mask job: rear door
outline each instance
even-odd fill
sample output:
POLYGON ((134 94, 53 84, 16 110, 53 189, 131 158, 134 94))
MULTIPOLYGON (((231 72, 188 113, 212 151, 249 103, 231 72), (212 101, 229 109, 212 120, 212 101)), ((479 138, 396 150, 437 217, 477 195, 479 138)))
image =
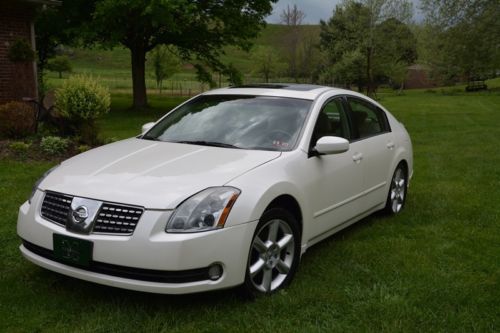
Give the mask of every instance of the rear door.
POLYGON ((391 162, 394 157, 395 145, 393 136, 385 112, 375 105, 364 99, 353 97, 347 97, 347 101, 349 108, 349 115, 351 120, 353 132, 353 137, 351 148, 357 159, 356 162, 363 166, 363 196, 360 202, 361 213, 367 211, 386 201, 386 185, 389 180, 391 162))

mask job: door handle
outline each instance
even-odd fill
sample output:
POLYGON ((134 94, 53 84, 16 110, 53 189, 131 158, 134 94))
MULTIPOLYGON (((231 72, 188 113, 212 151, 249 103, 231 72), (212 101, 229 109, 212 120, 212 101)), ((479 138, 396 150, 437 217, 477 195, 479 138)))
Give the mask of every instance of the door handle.
POLYGON ((354 162, 356 163, 360 163, 363 158, 363 157, 362 153, 355 153, 352 157, 354 162))
POLYGON ((395 145, 395 143, 391 141, 387 143, 386 146, 387 148, 391 150, 394 149, 395 145))

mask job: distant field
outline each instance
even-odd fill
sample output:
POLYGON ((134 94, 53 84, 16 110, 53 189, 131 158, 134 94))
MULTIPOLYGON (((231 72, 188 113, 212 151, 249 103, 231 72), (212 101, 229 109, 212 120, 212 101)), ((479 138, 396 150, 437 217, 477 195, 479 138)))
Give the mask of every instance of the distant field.
MULTIPOLYGON (((130 55, 129 50, 121 47, 116 47, 111 50, 95 49, 70 49, 69 54, 74 74, 89 74, 98 78, 115 93, 128 93, 132 90, 130 55)), ((254 42, 254 47, 249 53, 234 47, 226 47, 226 55, 222 56, 222 61, 227 64, 232 64, 245 75, 246 82, 255 82, 263 80, 255 73, 256 61, 254 51, 260 47, 276 47, 280 42, 280 37, 284 34, 286 27, 282 25, 267 25, 260 35, 254 42)), ((165 94, 171 94, 173 89, 175 95, 191 95, 207 89, 208 85, 202 85, 196 80, 194 69, 186 64, 180 72, 174 75, 164 83, 165 94)), ((152 69, 147 64, 146 85, 150 94, 158 93, 152 69)), ((64 80, 58 78, 58 74, 53 72, 46 72, 49 85, 54 88, 59 87, 64 80)), ((319 35, 319 25, 305 25, 300 27, 304 34, 319 35)), ((273 81, 289 81, 291 78, 277 77, 273 81)), ((222 80, 222 86, 228 85, 226 80, 222 80)), ((218 83, 218 76, 213 78, 218 83)), ((68 73, 63 75, 67 77, 68 73)))
MULTIPOLYGON (((413 91, 400 95, 380 93, 381 102, 403 122, 411 135, 414 147, 415 173, 410 189, 406 208, 402 214, 392 218, 374 215, 313 247, 304 255, 295 280, 289 288, 271 297, 262 297, 251 303, 238 298, 235 290, 180 296, 153 295, 96 285, 47 271, 24 260, 18 250, 19 240, 16 234, 16 219, 18 206, 27 198, 36 179, 55 162, 26 162, 10 159, 0 159, 0 240, 2 244, 0 255, 0 332, 500 332, 500 282, 500 153, 498 142, 500 135, 500 95, 498 91, 467 94, 454 88, 435 92, 413 91)), ((184 99, 155 96, 151 98, 152 108, 143 112, 134 112, 127 109, 131 101, 130 95, 113 94, 112 111, 99 123, 106 137, 124 138, 136 135, 143 123, 156 119, 184 99)), ((497 79, 488 84, 500 86, 497 79)))

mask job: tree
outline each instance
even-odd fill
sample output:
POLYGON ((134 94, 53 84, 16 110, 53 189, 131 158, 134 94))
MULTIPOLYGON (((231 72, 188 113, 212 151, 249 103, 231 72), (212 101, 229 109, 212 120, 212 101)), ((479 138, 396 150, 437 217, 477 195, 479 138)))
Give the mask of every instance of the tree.
POLYGON ((64 56, 57 56, 54 58, 49 60, 47 65, 47 69, 51 71, 58 72, 59 74, 59 78, 62 78, 62 73, 65 72, 70 72, 72 71, 72 67, 70 61, 68 57, 63 55, 64 56))
POLYGON ((281 22, 288 27, 287 35, 283 36, 283 40, 286 56, 288 63, 288 69, 289 75, 295 79, 295 81, 298 81, 298 50, 301 37, 300 31, 300 27, 306 15, 295 4, 292 8, 288 5, 286 9, 280 14, 281 22))
POLYGON ((360 92, 366 84, 366 80, 364 68, 365 68, 365 57, 358 48, 354 50, 348 51, 342 56, 340 60, 335 63, 331 68, 331 70, 328 74, 333 84, 336 80, 343 83, 346 87, 350 89, 351 85, 355 84, 360 92))
POLYGON ((231 63, 229 63, 222 72, 221 74, 225 75, 227 78, 228 82, 230 86, 238 86, 243 84, 243 74, 231 63))
POLYGON ((347 2, 336 7, 333 15, 328 22, 320 21, 321 28, 320 37, 320 48, 327 54, 329 70, 327 68, 328 75, 331 76, 330 80, 336 79, 348 85, 353 83, 357 85, 359 90, 362 91, 366 85, 366 70, 367 64, 366 57, 366 31, 369 26, 370 18, 369 9, 360 3, 351 2, 347 2))
POLYGON ((389 18, 376 26, 376 35, 382 37, 376 39, 375 42, 377 52, 373 56, 374 62, 373 67, 373 71, 380 81, 388 80, 393 87, 399 86, 401 92, 407 73, 407 68, 417 60, 417 51, 416 47, 417 41, 415 36, 407 25, 394 18, 389 18))
POLYGON ((301 25, 303 21, 306 16, 304 12, 303 11, 298 9, 297 5, 295 5, 291 8, 288 4, 286 9, 284 9, 280 15, 281 21, 284 25, 291 26, 295 27, 301 25))
POLYGON ((260 46, 253 52, 256 71, 255 72, 263 78, 264 82, 268 83, 272 77, 276 75, 280 72, 282 67, 277 56, 274 48, 265 46, 260 46))
POLYGON ((236 45, 246 50, 250 47, 250 39, 256 36, 259 30, 264 24, 264 18, 272 11, 272 3, 277 0, 236 0, 232 1, 208 0, 202 1, 180 0, 176 1, 158 0, 95 0, 95 9, 92 15, 91 25, 93 30, 92 40, 110 45, 120 44, 129 49, 131 53, 133 92, 133 102, 135 108, 141 108, 147 105, 147 101, 145 81, 145 68, 146 54, 159 44, 174 45, 183 59, 197 63, 196 68, 200 70, 207 66, 218 71, 222 71, 227 68, 219 59, 225 45, 236 45))
POLYGON ((180 62, 178 58, 174 49, 170 47, 163 45, 158 45, 151 53, 151 61, 156 82, 160 95, 162 91, 163 81, 174 74, 179 70, 180 66, 180 62))
POLYGON ((56 55, 56 47, 61 44, 68 45, 77 45, 82 40, 81 36, 87 34, 85 23, 91 20, 91 16, 94 6, 94 1, 80 0, 73 0, 69 1, 64 1, 60 4, 55 6, 42 7, 37 14, 35 24, 36 36, 37 59, 39 87, 39 95, 42 101, 45 93, 44 87, 46 87, 44 76, 45 70, 49 60, 56 55))
POLYGON ((407 0, 366 0, 359 2, 347 0, 340 5, 336 6, 333 15, 328 22, 321 21, 320 45, 322 50, 328 54, 330 63, 334 68, 333 73, 344 73, 349 68, 354 69, 353 66, 360 65, 360 57, 364 58, 361 72, 358 67, 354 72, 356 77, 349 76, 350 80, 357 85, 360 90, 365 87, 368 95, 374 94, 376 78, 384 75, 376 71, 384 68, 383 63, 389 61, 388 58, 396 59, 405 58, 405 55, 416 53, 414 45, 407 41, 412 35, 407 33, 409 29, 404 30, 400 26, 405 26, 404 22, 408 22, 412 16, 411 5, 407 0), (396 31, 390 31, 382 27, 389 24, 393 27, 397 27, 396 31), (405 47, 404 49, 396 45, 401 42, 405 47))
POLYGON ((468 1, 432 0, 422 0, 422 10, 426 16, 423 37, 426 41, 425 46, 427 50, 424 61, 431 65, 434 70, 434 76, 440 78, 445 83, 455 82, 463 78, 472 79, 479 77, 484 78, 494 75, 500 66, 500 19, 500 3, 496 0, 472 0, 468 1))
POLYGON ((303 78, 307 78, 309 82, 316 82, 318 78, 320 62, 319 41, 319 35, 316 30, 302 30, 300 41, 298 46, 297 59, 297 68, 298 76, 303 78))

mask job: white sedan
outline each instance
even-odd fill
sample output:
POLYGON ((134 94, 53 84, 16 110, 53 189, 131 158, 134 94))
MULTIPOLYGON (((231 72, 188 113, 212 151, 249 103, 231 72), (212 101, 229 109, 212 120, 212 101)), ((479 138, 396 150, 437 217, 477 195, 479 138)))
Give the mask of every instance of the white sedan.
POLYGON ((312 85, 269 84, 220 89, 207 92, 191 99, 167 114, 155 123, 145 124, 141 135, 94 149, 65 161, 45 174, 37 183, 29 200, 19 208, 17 231, 22 240, 21 252, 30 261, 47 269, 77 278, 106 285, 147 292, 179 294, 205 291, 242 285, 251 294, 271 293, 289 284, 297 269, 301 256, 312 245, 376 211, 384 210, 390 214, 399 213, 404 206, 413 164, 411 140, 403 125, 380 104, 360 94, 351 91, 312 85))

